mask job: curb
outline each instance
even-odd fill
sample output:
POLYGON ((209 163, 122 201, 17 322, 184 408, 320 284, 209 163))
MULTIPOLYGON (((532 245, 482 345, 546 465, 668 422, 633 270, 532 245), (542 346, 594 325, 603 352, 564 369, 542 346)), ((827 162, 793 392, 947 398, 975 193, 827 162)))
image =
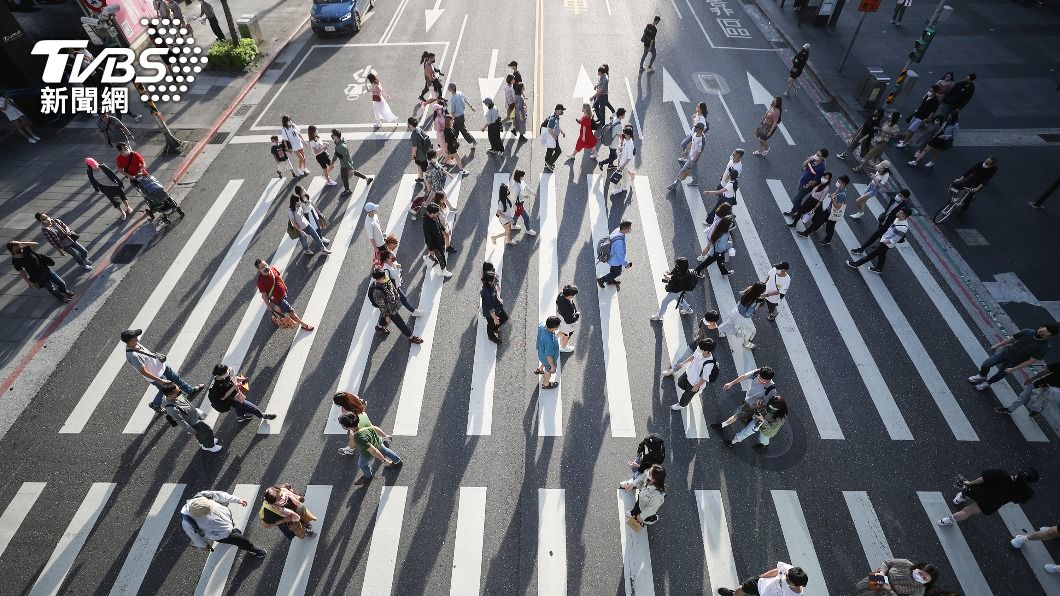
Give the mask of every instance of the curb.
MULTIPOLYGON (((146 215, 141 215, 114 244, 110 252, 98 263, 92 275, 82 289, 45 328, 41 336, 23 356, 7 378, 0 386, 0 398, 7 394, 32 360, 77 307, 80 301, 103 272, 112 262, 113 257, 146 222, 146 215)), ((302 30, 308 22, 308 16, 298 26, 292 29, 286 40, 275 49, 258 70, 244 85, 203 137, 186 156, 166 185, 167 192, 172 191, 179 183, 213 136, 229 117, 272 64, 302 30)))

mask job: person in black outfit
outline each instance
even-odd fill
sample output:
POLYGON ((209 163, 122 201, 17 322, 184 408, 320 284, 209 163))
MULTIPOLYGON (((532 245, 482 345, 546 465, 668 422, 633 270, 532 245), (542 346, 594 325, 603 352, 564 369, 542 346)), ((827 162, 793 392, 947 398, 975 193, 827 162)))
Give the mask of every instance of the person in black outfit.
POLYGON ((836 180, 835 192, 824 196, 827 200, 815 214, 811 224, 801 232, 796 232, 803 237, 809 237, 824 225, 826 229, 826 237, 819 243, 826 246, 831 244, 837 220, 841 219, 847 202, 846 188, 850 181, 848 176, 842 175, 836 180))
POLYGON ((40 245, 35 242, 11 241, 6 244, 12 255, 12 265, 19 273, 28 286, 32 288, 45 288, 61 302, 70 302, 74 292, 70 291, 62 278, 49 268, 56 264, 50 257, 37 253, 32 249, 40 245))
POLYGON ((929 90, 922 98, 921 102, 917 108, 907 119, 908 127, 906 132, 902 134, 902 137, 895 146, 901 148, 906 147, 916 131, 926 122, 930 120, 940 105, 940 100, 939 95, 942 89, 937 85, 933 85, 929 90))
POLYGON ((625 486, 630 484, 639 476, 644 473, 654 465, 662 465, 665 460, 665 444, 663 439, 655 433, 651 433, 641 441, 638 445, 636 456, 633 460, 627 462, 631 469, 632 473, 630 480, 620 483, 620 488, 625 488, 625 486))
POLYGON ((939 526, 948 526, 978 514, 991 515, 1007 503, 1024 504, 1033 497, 1035 491, 1029 486, 1039 480, 1039 473, 1033 468, 1024 468, 1014 475, 1000 469, 983 470, 980 477, 971 481, 963 481, 964 488, 952 499, 955 505, 965 505, 963 509, 939 520, 939 526))
POLYGON ((950 194, 956 194, 963 190, 971 191, 961 207, 962 214, 969 209, 977 194, 987 185, 998 170, 996 158, 989 156, 981 162, 975 163, 966 170, 962 176, 954 180, 950 187, 950 194))
POLYGON ((789 77, 786 90, 783 94, 786 98, 790 94, 797 95, 796 81, 801 75, 805 67, 809 57, 809 50, 810 44, 806 42, 792 60, 792 66, 789 72, 789 77))
POLYGON ((427 254, 424 258, 428 265, 436 264, 441 267, 443 276, 447 278, 453 275, 447 268, 445 236, 442 227, 442 223, 438 220, 441 216, 441 209, 437 204, 431 203, 426 206, 426 216, 422 220, 424 238, 427 254))
POLYGON ((907 189, 901 189, 888 203, 884 211, 878 218, 879 224, 878 228, 857 248, 850 250, 854 254, 859 255, 863 254, 865 250, 875 242, 879 240, 896 219, 899 209, 907 205, 910 197, 910 191, 907 189))
POLYGON ((489 340, 497 344, 501 344, 501 339, 499 334, 500 328, 509 318, 504 308, 502 299, 499 294, 500 287, 499 280, 492 264, 487 262, 484 266, 484 271, 482 279, 482 287, 480 294, 482 314, 486 320, 486 333, 489 340))
POLYGON ((560 330, 558 334, 561 353, 570 353, 574 351, 573 347, 568 345, 574 332, 574 326, 580 317, 580 313, 574 299, 579 292, 577 286, 569 284, 564 286, 561 292, 557 297, 556 301, 557 313, 561 320, 560 330))
POLYGON ((884 108, 877 108, 871 115, 852 136, 850 141, 847 146, 846 151, 838 153, 837 157, 844 160, 850 155, 853 156, 855 149, 859 149, 859 154, 863 157, 870 147, 874 133, 880 126, 885 114, 884 108))
POLYGON ((961 110, 970 102, 975 91, 975 86, 974 82, 977 78, 975 73, 970 73, 964 80, 955 84, 945 96, 943 100, 943 114, 947 115, 951 112, 961 110))
POLYGON ((646 25, 640 41, 644 46, 644 51, 640 60, 640 73, 646 70, 644 66, 644 59, 651 53, 651 59, 647 67, 647 70, 653 70, 653 65, 657 55, 656 45, 657 27, 661 20, 661 16, 655 16, 652 23, 646 25))

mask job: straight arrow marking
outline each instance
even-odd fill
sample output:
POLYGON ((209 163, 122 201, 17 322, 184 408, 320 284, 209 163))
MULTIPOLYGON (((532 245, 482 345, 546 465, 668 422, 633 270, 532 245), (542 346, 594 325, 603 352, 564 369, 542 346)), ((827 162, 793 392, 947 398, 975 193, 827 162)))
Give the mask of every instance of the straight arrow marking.
MULTIPOLYGON (((752 96, 753 103, 769 107, 775 96, 767 90, 748 70, 747 73, 748 83, 752 96)), ((792 145, 796 144, 782 121, 778 127, 787 144, 792 145)))
POLYGON ((440 9, 441 0, 436 0, 433 9, 425 9, 426 31, 428 32, 442 15, 444 13, 444 9, 440 9))
POLYGON ((664 66, 663 71, 663 102, 673 102, 678 118, 683 130, 687 133, 691 131, 684 116, 681 104, 690 101, 669 73, 664 66))
POLYGON ((487 77, 480 77, 478 81, 480 93, 480 99, 490 98, 494 98, 498 92, 503 79, 495 76, 499 49, 493 49, 491 53, 490 63, 487 77))

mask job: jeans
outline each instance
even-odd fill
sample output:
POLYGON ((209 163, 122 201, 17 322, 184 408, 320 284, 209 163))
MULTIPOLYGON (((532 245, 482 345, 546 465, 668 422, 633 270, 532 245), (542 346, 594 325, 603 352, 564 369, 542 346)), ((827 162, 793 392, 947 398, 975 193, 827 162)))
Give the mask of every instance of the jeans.
POLYGON ((253 416, 259 418, 263 418, 263 412, 253 403, 248 400, 243 402, 236 401, 232 402, 232 406, 239 416, 253 416))
POLYGON ((1048 387, 1037 388, 1032 385, 1028 385, 1020 394, 1017 400, 1007 407, 1007 410, 1010 414, 1022 406, 1026 407, 1031 414, 1040 414, 1044 409, 1057 400, 1060 396, 1060 388, 1048 387))
POLYGON ((900 24, 906 10, 906 7, 904 3, 900 3, 896 5, 892 15, 891 21, 900 24))
MULTIPOLYGON (((244 537, 242 532, 238 529, 233 529, 228 537, 221 539, 216 542, 220 543, 231 544, 242 550, 245 550, 251 552, 258 552, 262 550, 255 546, 251 541, 244 537)), ((216 23, 216 20, 211 20, 211 22, 216 23)))
POLYGON ((411 312, 415 311, 415 309, 409 302, 407 296, 402 288, 398 288, 398 291, 401 303, 406 308, 411 312))
MULTIPOLYGON (((370 478, 374 476, 371 465, 375 458, 362 452, 358 457, 358 465, 365 477, 370 478)), ((384 445, 380 444, 379 449, 383 456, 398 464, 401 460, 400 456, 384 445)))
POLYGON ((622 272, 623 267, 620 265, 616 265, 614 266, 610 266, 610 272, 597 280, 604 283, 615 283, 622 272))
POLYGON ((205 421, 201 420, 192 425, 193 432, 202 447, 212 447, 217 443, 212 429, 205 421))
POLYGON ((792 199, 792 208, 790 212, 794 213, 798 211, 802 204, 806 196, 808 196, 813 187, 805 188, 807 187, 800 186, 798 191, 792 199))
POLYGON ((1008 374, 1005 372, 1006 364, 1006 350, 1002 349, 990 356, 981 364, 979 373, 981 377, 987 377, 990 369, 997 366, 999 371, 994 375, 988 378, 986 382, 991 384, 1001 380, 1008 374))
POLYGON ((683 292, 676 293, 674 292, 668 292, 661 302, 656 316, 661 318, 664 314, 665 309, 676 300, 680 297, 680 309, 689 310, 693 307, 684 299, 683 292))
POLYGON ((644 51, 640 60, 640 67, 644 69, 644 59, 648 56, 649 52, 651 55, 651 59, 647 67, 652 67, 657 55, 657 51, 654 43, 651 44, 645 46, 644 51))
POLYGON ((726 252, 719 253, 715 252, 710 255, 695 268, 695 273, 700 274, 708 268, 711 264, 717 262, 718 268, 722 275, 728 275, 728 270, 725 264, 726 252))
MULTIPOLYGON (((737 443, 747 438, 756 432, 757 432, 755 428, 757 424, 757 420, 751 420, 743 429, 738 432, 732 440, 733 443, 737 443)), ((769 438, 759 433, 759 443, 763 445, 769 445, 769 438)))
POLYGON ((303 230, 304 234, 299 234, 299 240, 304 250, 310 250, 310 244, 306 237, 307 235, 312 237, 320 246, 321 249, 327 248, 326 247, 323 242, 321 235, 313 225, 308 225, 303 230))
POLYGON ((70 255, 81 267, 89 267, 88 251, 84 246, 77 242, 72 242, 71 244, 65 247, 65 249, 70 255))
POLYGON ((859 266, 875 258, 877 259, 875 266, 876 269, 881 270, 885 264, 887 252, 889 248, 886 244, 878 243, 874 249, 867 253, 861 258, 853 262, 853 266, 859 266))
POLYGON ((545 163, 550 167, 554 167, 555 163, 563 152, 559 144, 559 140, 557 138, 555 147, 547 148, 544 157, 545 163))
POLYGON ((52 295, 61 300, 66 300, 70 292, 63 279, 53 271, 49 270, 46 278, 33 280, 39 285, 48 290, 52 295))
POLYGON ((671 368, 675 368, 678 364, 690 356, 694 353, 694 348, 691 346, 685 346, 683 352, 674 359, 671 363, 671 368))
MULTIPOLYGON (((167 380, 177 385, 186 395, 190 395, 194 390, 179 374, 167 365, 161 376, 167 380)), ((156 410, 160 407, 164 397, 163 389, 161 385, 154 381, 150 382, 160 391, 150 403, 151 408, 156 410)))
POLYGON ((388 319, 394 323, 402 334, 407 337, 411 337, 413 334, 411 330, 401 316, 396 313, 392 315, 386 315, 380 314, 378 321, 379 326, 386 326, 388 319))
POLYGON ((464 115, 454 116, 454 130, 462 136, 466 142, 471 143, 475 142, 474 138, 466 128, 465 117, 464 115))
POLYGON ((529 216, 527 212, 524 208, 521 212, 517 217, 513 219, 513 225, 518 225, 518 220, 522 219, 525 228, 529 230, 531 227, 529 216))

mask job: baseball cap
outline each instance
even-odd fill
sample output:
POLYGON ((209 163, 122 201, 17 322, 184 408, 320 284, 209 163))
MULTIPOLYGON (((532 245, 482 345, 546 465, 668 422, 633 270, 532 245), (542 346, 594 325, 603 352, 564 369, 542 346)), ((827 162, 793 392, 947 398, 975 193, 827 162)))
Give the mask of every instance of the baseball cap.
POLYGON ((196 497, 189 502, 189 512, 191 516, 197 518, 209 515, 212 510, 212 500, 206 497, 196 497))
POLYGON ((364 211, 369 213, 374 212, 378 210, 378 205, 374 203, 369 202, 364 205, 364 211))
POLYGON ((121 332, 120 337, 122 342, 127 342, 134 338, 138 337, 143 333, 142 329, 126 329, 121 332))
POLYGON ((510 67, 517 67, 518 65, 516 61, 512 61, 507 65, 510 67))
POLYGON ((705 128, 705 124, 702 122, 698 122, 697 124, 696 122, 695 129, 698 130, 704 130, 705 128))
POLYGON ((566 108, 561 104, 557 104, 555 107, 555 110, 564 111, 565 111, 566 108))

